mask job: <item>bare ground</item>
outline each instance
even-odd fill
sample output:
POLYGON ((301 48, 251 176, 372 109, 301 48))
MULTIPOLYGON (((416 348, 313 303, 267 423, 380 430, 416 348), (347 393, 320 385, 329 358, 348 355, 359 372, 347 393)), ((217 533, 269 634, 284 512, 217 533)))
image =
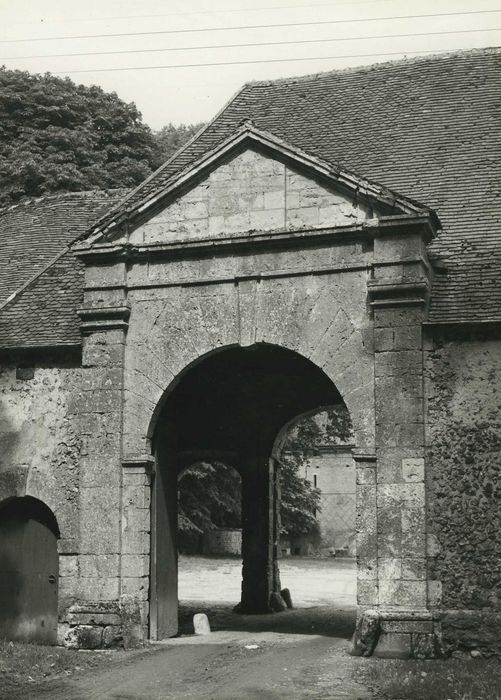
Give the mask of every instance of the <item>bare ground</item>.
POLYGON ((221 559, 181 556, 179 581, 181 602, 180 611, 181 636, 149 647, 146 651, 127 658, 120 654, 94 669, 28 686, 0 697, 30 700, 62 700, 68 698, 76 700, 146 700, 187 698, 210 700, 250 699, 277 700, 294 698, 367 700, 374 696, 365 684, 356 679, 358 661, 348 655, 349 641, 354 625, 354 564, 348 561, 297 559, 281 563, 282 585, 290 588, 296 609, 273 615, 237 615, 231 608, 239 600, 241 563, 238 559, 221 559), (195 611, 208 613, 213 632, 207 637, 193 637, 192 618, 195 611))
MULTIPOLYGON (((57 659, 56 669, 64 673, 57 678, 40 680, 45 661, 40 646, 32 659, 39 672, 35 682, 23 683, 20 675, 17 691, 11 683, 2 682, 2 664, 5 660, 0 656, 0 699, 17 700, 199 700, 358 700, 500 700, 501 666, 498 659, 448 659, 425 662, 355 658, 348 655, 349 641, 354 625, 353 584, 353 563, 344 561, 314 560, 290 560, 282 564, 282 584, 290 588, 297 609, 274 615, 245 616, 233 613, 232 608, 238 597, 240 585, 240 561, 191 558, 181 559, 180 592, 183 602, 180 608, 181 637, 149 646, 140 652, 78 652, 62 649, 49 651, 69 658, 57 659), (214 632, 204 637, 192 636, 192 616, 194 612, 207 612, 214 632)), ((29 675, 29 650, 23 650, 24 668, 29 675)))
POLYGON ((368 700, 374 696, 369 689, 355 678, 357 661, 347 654, 348 641, 342 639, 307 635, 295 635, 265 632, 215 632, 209 638, 197 637, 175 639, 153 646, 147 651, 130 659, 78 677, 44 683, 32 688, 27 688, 9 697, 27 700, 175 700, 182 698, 197 700, 282 700, 294 698, 310 698, 314 700, 368 700))

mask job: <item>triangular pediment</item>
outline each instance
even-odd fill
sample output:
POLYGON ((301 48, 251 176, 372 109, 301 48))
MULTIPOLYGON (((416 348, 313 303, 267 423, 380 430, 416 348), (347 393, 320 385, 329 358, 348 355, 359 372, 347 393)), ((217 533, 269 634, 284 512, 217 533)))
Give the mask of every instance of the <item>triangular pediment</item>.
POLYGON ((316 157, 246 123, 231 136, 197 161, 179 172, 158 191, 128 206, 127 199, 110 215, 102 220, 88 235, 86 245, 120 244, 155 245, 186 240, 196 240, 238 236, 246 233, 303 230, 356 225, 381 216, 423 214, 425 208, 378 185, 316 157))

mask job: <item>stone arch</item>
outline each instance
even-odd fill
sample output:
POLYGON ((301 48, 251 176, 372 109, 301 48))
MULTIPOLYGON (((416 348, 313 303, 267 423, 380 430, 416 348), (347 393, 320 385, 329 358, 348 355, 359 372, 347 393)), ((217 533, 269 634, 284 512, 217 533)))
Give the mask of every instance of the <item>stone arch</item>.
POLYGON ((357 444, 366 452, 373 452, 375 440, 374 397, 374 368, 372 346, 372 329, 366 315, 366 271, 341 280, 333 276, 296 278, 293 285, 280 280, 256 281, 220 286, 216 300, 192 287, 185 297, 182 289, 168 298, 134 300, 126 343, 125 360, 124 451, 128 457, 148 453, 152 429, 167 387, 175 386, 181 376, 200 360, 228 347, 247 347, 256 344, 275 345, 296 352, 322 369, 338 389, 351 415, 357 444), (351 297, 357 301, 348 304, 345 299, 351 297))
POLYGON ((267 612, 272 595, 279 595, 280 583, 277 562, 278 547, 279 465, 273 454, 277 435, 285 424, 309 410, 317 411, 325 406, 344 403, 336 387, 325 372, 308 359, 289 349, 265 343, 256 343, 245 348, 235 345, 207 353, 189 366, 169 387, 149 429, 152 436, 155 459, 154 486, 152 492, 152 535, 151 632, 153 637, 160 638, 177 633, 176 497, 178 468, 187 451, 191 461, 200 453, 226 454, 230 463, 237 468, 242 477, 243 557, 242 609, 251 612, 267 612))
POLYGON ((51 509, 43 502, 30 496, 6 498, 0 505, 0 625, 4 636, 8 639, 49 644, 55 644, 57 636, 58 567, 57 539, 61 537, 57 520, 51 509))

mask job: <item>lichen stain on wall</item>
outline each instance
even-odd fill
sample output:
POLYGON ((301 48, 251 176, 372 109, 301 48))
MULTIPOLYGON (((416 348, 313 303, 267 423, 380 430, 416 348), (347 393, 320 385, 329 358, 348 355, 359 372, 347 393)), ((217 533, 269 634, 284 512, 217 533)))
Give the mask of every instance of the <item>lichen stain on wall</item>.
POLYGON ((78 539, 79 441, 74 414, 81 372, 77 367, 42 364, 34 368, 34 378, 29 380, 16 379, 16 366, 10 365, 0 367, 0 482, 3 486, 1 497, 26 494, 38 498, 49 506, 56 515, 61 533, 59 548, 61 552, 76 551, 78 539), (22 490, 16 494, 3 492, 16 486, 22 490), (22 484, 16 474, 23 474, 22 484))
POLYGON ((427 430, 428 456, 428 529, 439 541, 439 553, 431 561, 431 579, 442 580, 442 605, 444 609, 466 608, 471 609, 487 608, 501 610, 501 491, 500 483, 501 449, 501 341, 436 341, 426 356, 426 385, 428 401, 427 430))

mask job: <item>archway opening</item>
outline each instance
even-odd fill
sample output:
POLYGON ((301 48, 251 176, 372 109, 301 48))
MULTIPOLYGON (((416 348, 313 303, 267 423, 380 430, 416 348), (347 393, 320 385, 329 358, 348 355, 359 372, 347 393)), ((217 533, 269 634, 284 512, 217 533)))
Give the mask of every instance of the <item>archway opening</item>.
POLYGON ((344 404, 336 404, 298 417, 285 426, 278 438, 274 450, 281 465, 281 513, 280 568, 282 585, 292 590, 295 604, 301 607, 334 607, 339 610, 353 610, 356 606, 356 471, 352 453, 354 436, 349 414, 344 404))
POLYGON ((28 496, 8 499, 0 505, 0 628, 5 639, 45 644, 55 644, 57 639, 58 576, 59 572, 57 546, 57 540, 60 535, 57 521, 52 511, 42 502, 37 499, 28 496))
POLYGON ((341 396, 332 381, 319 367, 293 351, 265 344, 257 344, 247 348, 236 347, 226 348, 204 358, 186 371, 167 395, 157 418, 153 439, 156 467, 152 497, 152 567, 150 613, 150 632, 153 639, 177 634, 178 593, 177 584, 178 550, 178 484, 183 471, 197 464, 222 464, 233 467, 240 474, 242 486, 241 518, 242 534, 242 563, 240 599, 235 601, 239 613, 246 614, 268 613, 283 606, 278 560, 281 552, 280 493, 280 451, 277 446, 284 427, 300 415, 334 406, 345 408, 341 396))

